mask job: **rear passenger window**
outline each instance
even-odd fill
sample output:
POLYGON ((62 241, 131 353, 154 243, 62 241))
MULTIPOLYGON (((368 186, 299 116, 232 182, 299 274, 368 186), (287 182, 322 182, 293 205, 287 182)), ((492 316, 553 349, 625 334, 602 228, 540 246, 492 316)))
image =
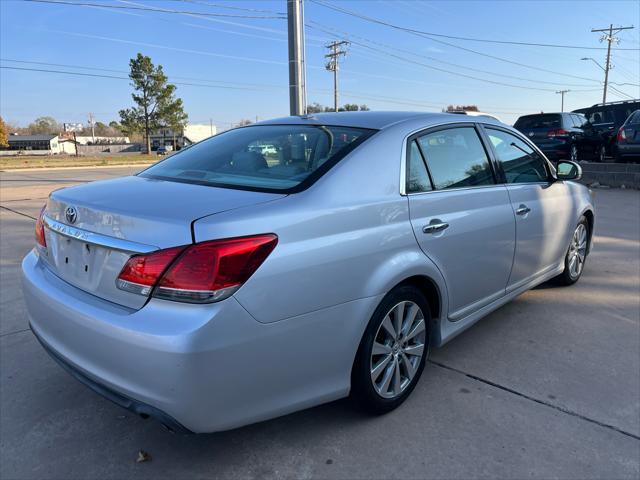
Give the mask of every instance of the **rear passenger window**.
POLYGON ((502 167, 505 174, 507 183, 521 183, 544 182, 549 181, 544 159, 528 145, 517 137, 509 133, 503 131, 485 127, 490 140, 495 150, 497 159, 501 162, 502 167))
POLYGON ((421 153, 415 140, 413 140, 410 145, 409 156, 407 182, 407 193, 413 193, 424 192, 432 190, 431 182, 421 153))
POLYGON ((476 132, 473 127, 458 127, 439 131, 422 136, 418 140, 419 144, 424 155, 433 181, 433 185, 436 190, 495 184, 494 177, 486 153, 476 132))

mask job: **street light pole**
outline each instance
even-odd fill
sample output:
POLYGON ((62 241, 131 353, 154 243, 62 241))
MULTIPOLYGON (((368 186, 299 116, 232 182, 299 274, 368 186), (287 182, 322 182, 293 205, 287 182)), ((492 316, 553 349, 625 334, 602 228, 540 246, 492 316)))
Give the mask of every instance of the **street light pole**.
POLYGON ((571 91, 567 89, 566 90, 562 90, 554 92, 557 94, 561 94, 561 112, 564 112, 564 95, 569 92, 571 91))

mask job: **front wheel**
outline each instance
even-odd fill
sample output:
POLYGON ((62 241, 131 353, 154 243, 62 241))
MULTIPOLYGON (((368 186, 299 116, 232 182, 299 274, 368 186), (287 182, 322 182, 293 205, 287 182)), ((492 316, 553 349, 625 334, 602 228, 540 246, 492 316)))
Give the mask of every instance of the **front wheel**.
POLYGON ((352 387, 351 396, 358 407, 370 413, 381 414, 391 411, 403 403, 415 387, 422 373, 429 350, 430 316, 427 300, 418 289, 412 286, 401 286, 394 289, 386 295, 374 313, 362 338, 352 370, 352 387))
POLYGON ((564 265, 564 270, 556 279, 558 284, 565 285, 572 285, 578 281, 583 271, 587 256, 589 233, 589 226, 585 217, 583 216, 574 231, 570 245, 565 256, 564 265))

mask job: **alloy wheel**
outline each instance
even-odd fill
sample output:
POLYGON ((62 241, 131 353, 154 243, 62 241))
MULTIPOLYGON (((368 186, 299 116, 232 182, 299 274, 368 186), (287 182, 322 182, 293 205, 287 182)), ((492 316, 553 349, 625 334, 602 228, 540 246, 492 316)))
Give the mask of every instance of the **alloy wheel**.
POLYGON ((389 399, 399 396, 411 383, 419 367, 425 351, 426 331, 426 324, 424 315, 420 307, 412 301, 402 301, 393 307, 385 316, 374 338, 370 362, 371 380, 375 390, 381 397, 389 399))
POLYGON ((587 246, 587 230, 584 224, 579 224, 574 232, 568 253, 568 267, 571 278, 575 279, 581 274, 585 261, 587 246))

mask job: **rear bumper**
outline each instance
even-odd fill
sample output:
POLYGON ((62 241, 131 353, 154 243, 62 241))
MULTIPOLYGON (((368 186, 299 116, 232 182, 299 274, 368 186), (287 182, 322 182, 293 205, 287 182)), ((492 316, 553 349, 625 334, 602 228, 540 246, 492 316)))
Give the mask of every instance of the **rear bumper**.
POLYGON ((568 159, 570 155, 570 142, 563 140, 555 140, 551 142, 546 142, 536 143, 539 149, 544 153, 547 158, 555 160, 564 159, 568 159))
POLYGON ((226 430, 281 415, 346 396, 349 392, 351 367, 365 324, 380 298, 370 297, 269 324, 258 323, 233 297, 217 303, 203 305, 185 304, 155 299, 139 310, 128 309, 90 295, 62 281, 47 268, 34 252, 30 252, 22 262, 23 291, 32 330, 47 350, 75 377, 102 395, 131 410, 155 417, 174 429, 205 432, 226 430))
POLYGON ((625 144, 621 143, 616 145, 616 151, 619 156, 626 157, 640 158, 640 144, 625 144))
POLYGON ((52 358, 60 366, 77 380, 98 394, 118 405, 144 418, 150 417, 156 419, 172 432, 184 434, 193 433, 167 414, 156 408, 125 396, 112 390, 87 376, 68 362, 57 353, 42 340, 38 334, 32 328, 32 332, 43 348, 52 358))

